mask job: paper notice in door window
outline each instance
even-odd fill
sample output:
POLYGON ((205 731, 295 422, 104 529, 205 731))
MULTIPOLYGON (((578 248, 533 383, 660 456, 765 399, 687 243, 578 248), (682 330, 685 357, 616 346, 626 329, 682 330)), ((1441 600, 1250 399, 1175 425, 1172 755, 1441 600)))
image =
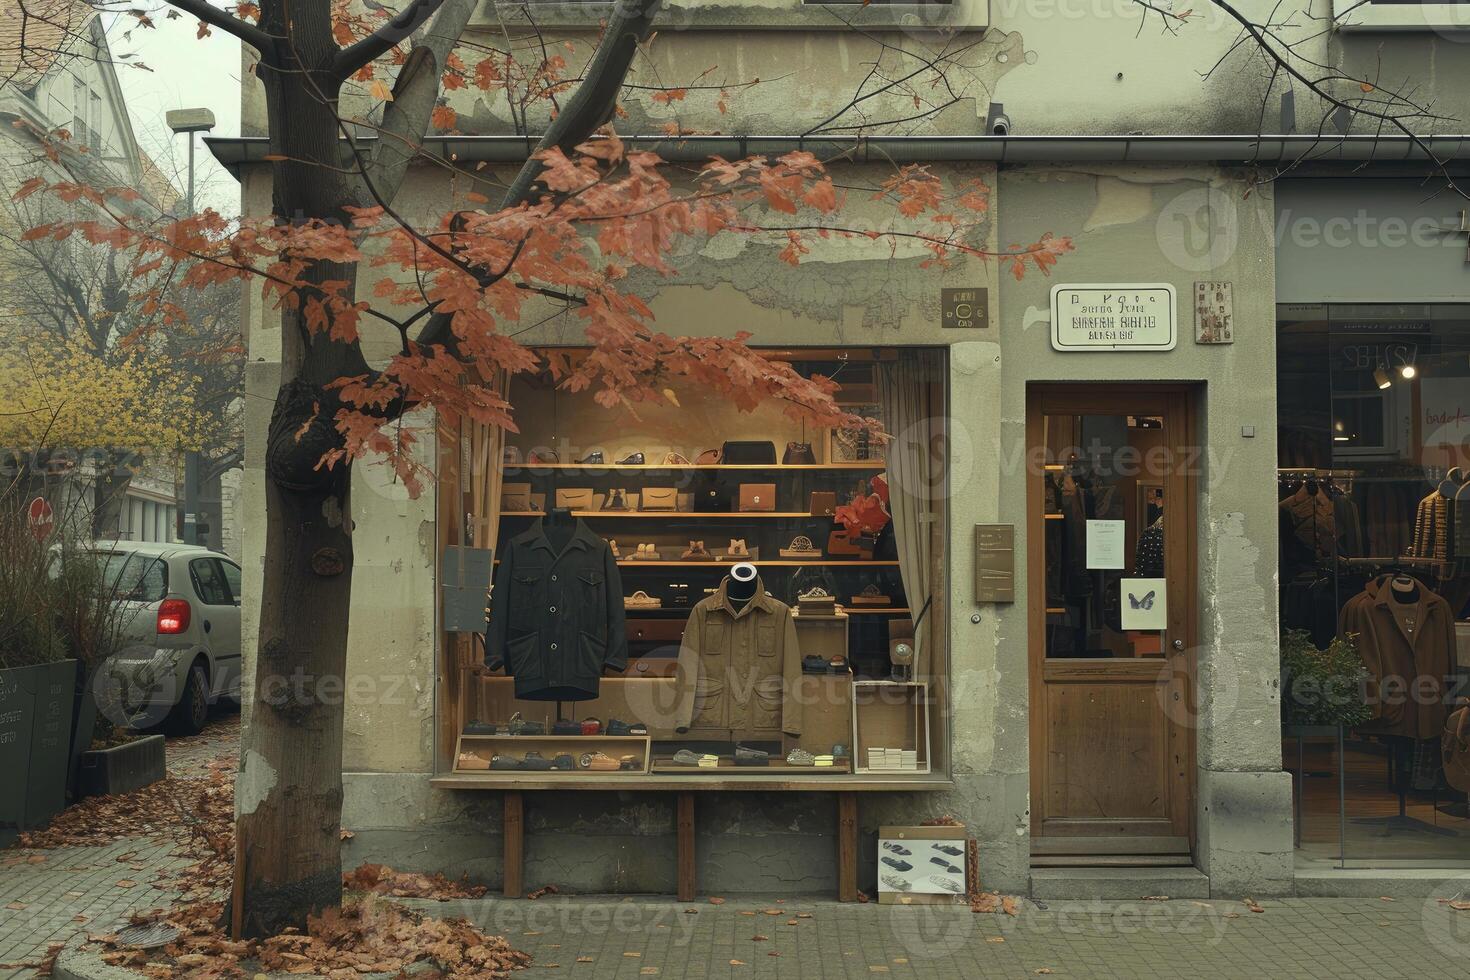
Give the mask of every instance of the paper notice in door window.
POLYGON ((1133 630, 1140 631, 1165 630, 1167 626, 1166 580, 1159 578, 1126 578, 1121 580, 1121 626, 1126 631, 1133 630))
POLYGON ((1125 565, 1124 554, 1125 522, 1121 520, 1087 520, 1086 525, 1086 560, 1088 569, 1123 569, 1125 565))

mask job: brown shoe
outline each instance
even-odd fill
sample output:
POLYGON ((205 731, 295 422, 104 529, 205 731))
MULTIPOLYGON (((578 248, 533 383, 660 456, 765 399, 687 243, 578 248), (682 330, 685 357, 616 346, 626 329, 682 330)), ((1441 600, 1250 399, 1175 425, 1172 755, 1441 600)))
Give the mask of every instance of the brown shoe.
POLYGON ((617 771, 620 765, 619 761, 601 752, 589 752, 583 754, 578 761, 581 768, 596 771, 617 771))

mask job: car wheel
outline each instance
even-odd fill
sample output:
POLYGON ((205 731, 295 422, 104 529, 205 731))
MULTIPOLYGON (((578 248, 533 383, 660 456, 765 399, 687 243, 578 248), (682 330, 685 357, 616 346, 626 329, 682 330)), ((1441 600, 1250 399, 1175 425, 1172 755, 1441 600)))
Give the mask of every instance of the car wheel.
POLYGON ((193 735, 199 733, 207 721, 209 706, 207 673, 203 664, 196 662, 190 668, 182 695, 170 715, 170 727, 178 734, 193 735))

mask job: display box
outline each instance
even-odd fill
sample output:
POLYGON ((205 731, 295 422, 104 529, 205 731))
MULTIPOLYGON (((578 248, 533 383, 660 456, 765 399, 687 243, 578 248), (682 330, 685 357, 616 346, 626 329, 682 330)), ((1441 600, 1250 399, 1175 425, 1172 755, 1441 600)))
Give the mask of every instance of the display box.
POLYGON ((930 773, 929 719, 929 690, 927 682, 853 681, 853 758, 857 773, 930 773))
POLYGON ((961 825, 938 826, 880 826, 877 845, 878 899, 880 904, 946 904, 967 902, 967 829, 961 825))

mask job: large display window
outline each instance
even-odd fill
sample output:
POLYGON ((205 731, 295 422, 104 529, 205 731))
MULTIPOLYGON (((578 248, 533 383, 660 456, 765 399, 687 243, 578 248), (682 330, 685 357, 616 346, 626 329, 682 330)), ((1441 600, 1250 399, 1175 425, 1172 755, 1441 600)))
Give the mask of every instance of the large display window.
POLYGON ((1346 867, 1439 866, 1470 861, 1466 732, 1457 710, 1470 660, 1470 305, 1321 305, 1278 308, 1279 509, 1283 675, 1284 766, 1295 775, 1298 841, 1302 860, 1346 867))
POLYGON ((447 421, 442 436, 440 504, 445 586, 446 666, 439 697, 439 771, 469 785, 531 778, 574 786, 737 780, 804 786, 855 781, 930 782, 948 773, 947 520, 945 353, 935 348, 768 350, 803 374, 833 378, 845 409, 883 423, 883 432, 816 429, 769 402, 746 412, 698 386, 670 383, 665 403, 609 408, 543 374, 517 376, 506 385, 518 433, 447 421), (493 576, 482 632, 466 623, 464 586, 484 588, 475 575, 493 576))

